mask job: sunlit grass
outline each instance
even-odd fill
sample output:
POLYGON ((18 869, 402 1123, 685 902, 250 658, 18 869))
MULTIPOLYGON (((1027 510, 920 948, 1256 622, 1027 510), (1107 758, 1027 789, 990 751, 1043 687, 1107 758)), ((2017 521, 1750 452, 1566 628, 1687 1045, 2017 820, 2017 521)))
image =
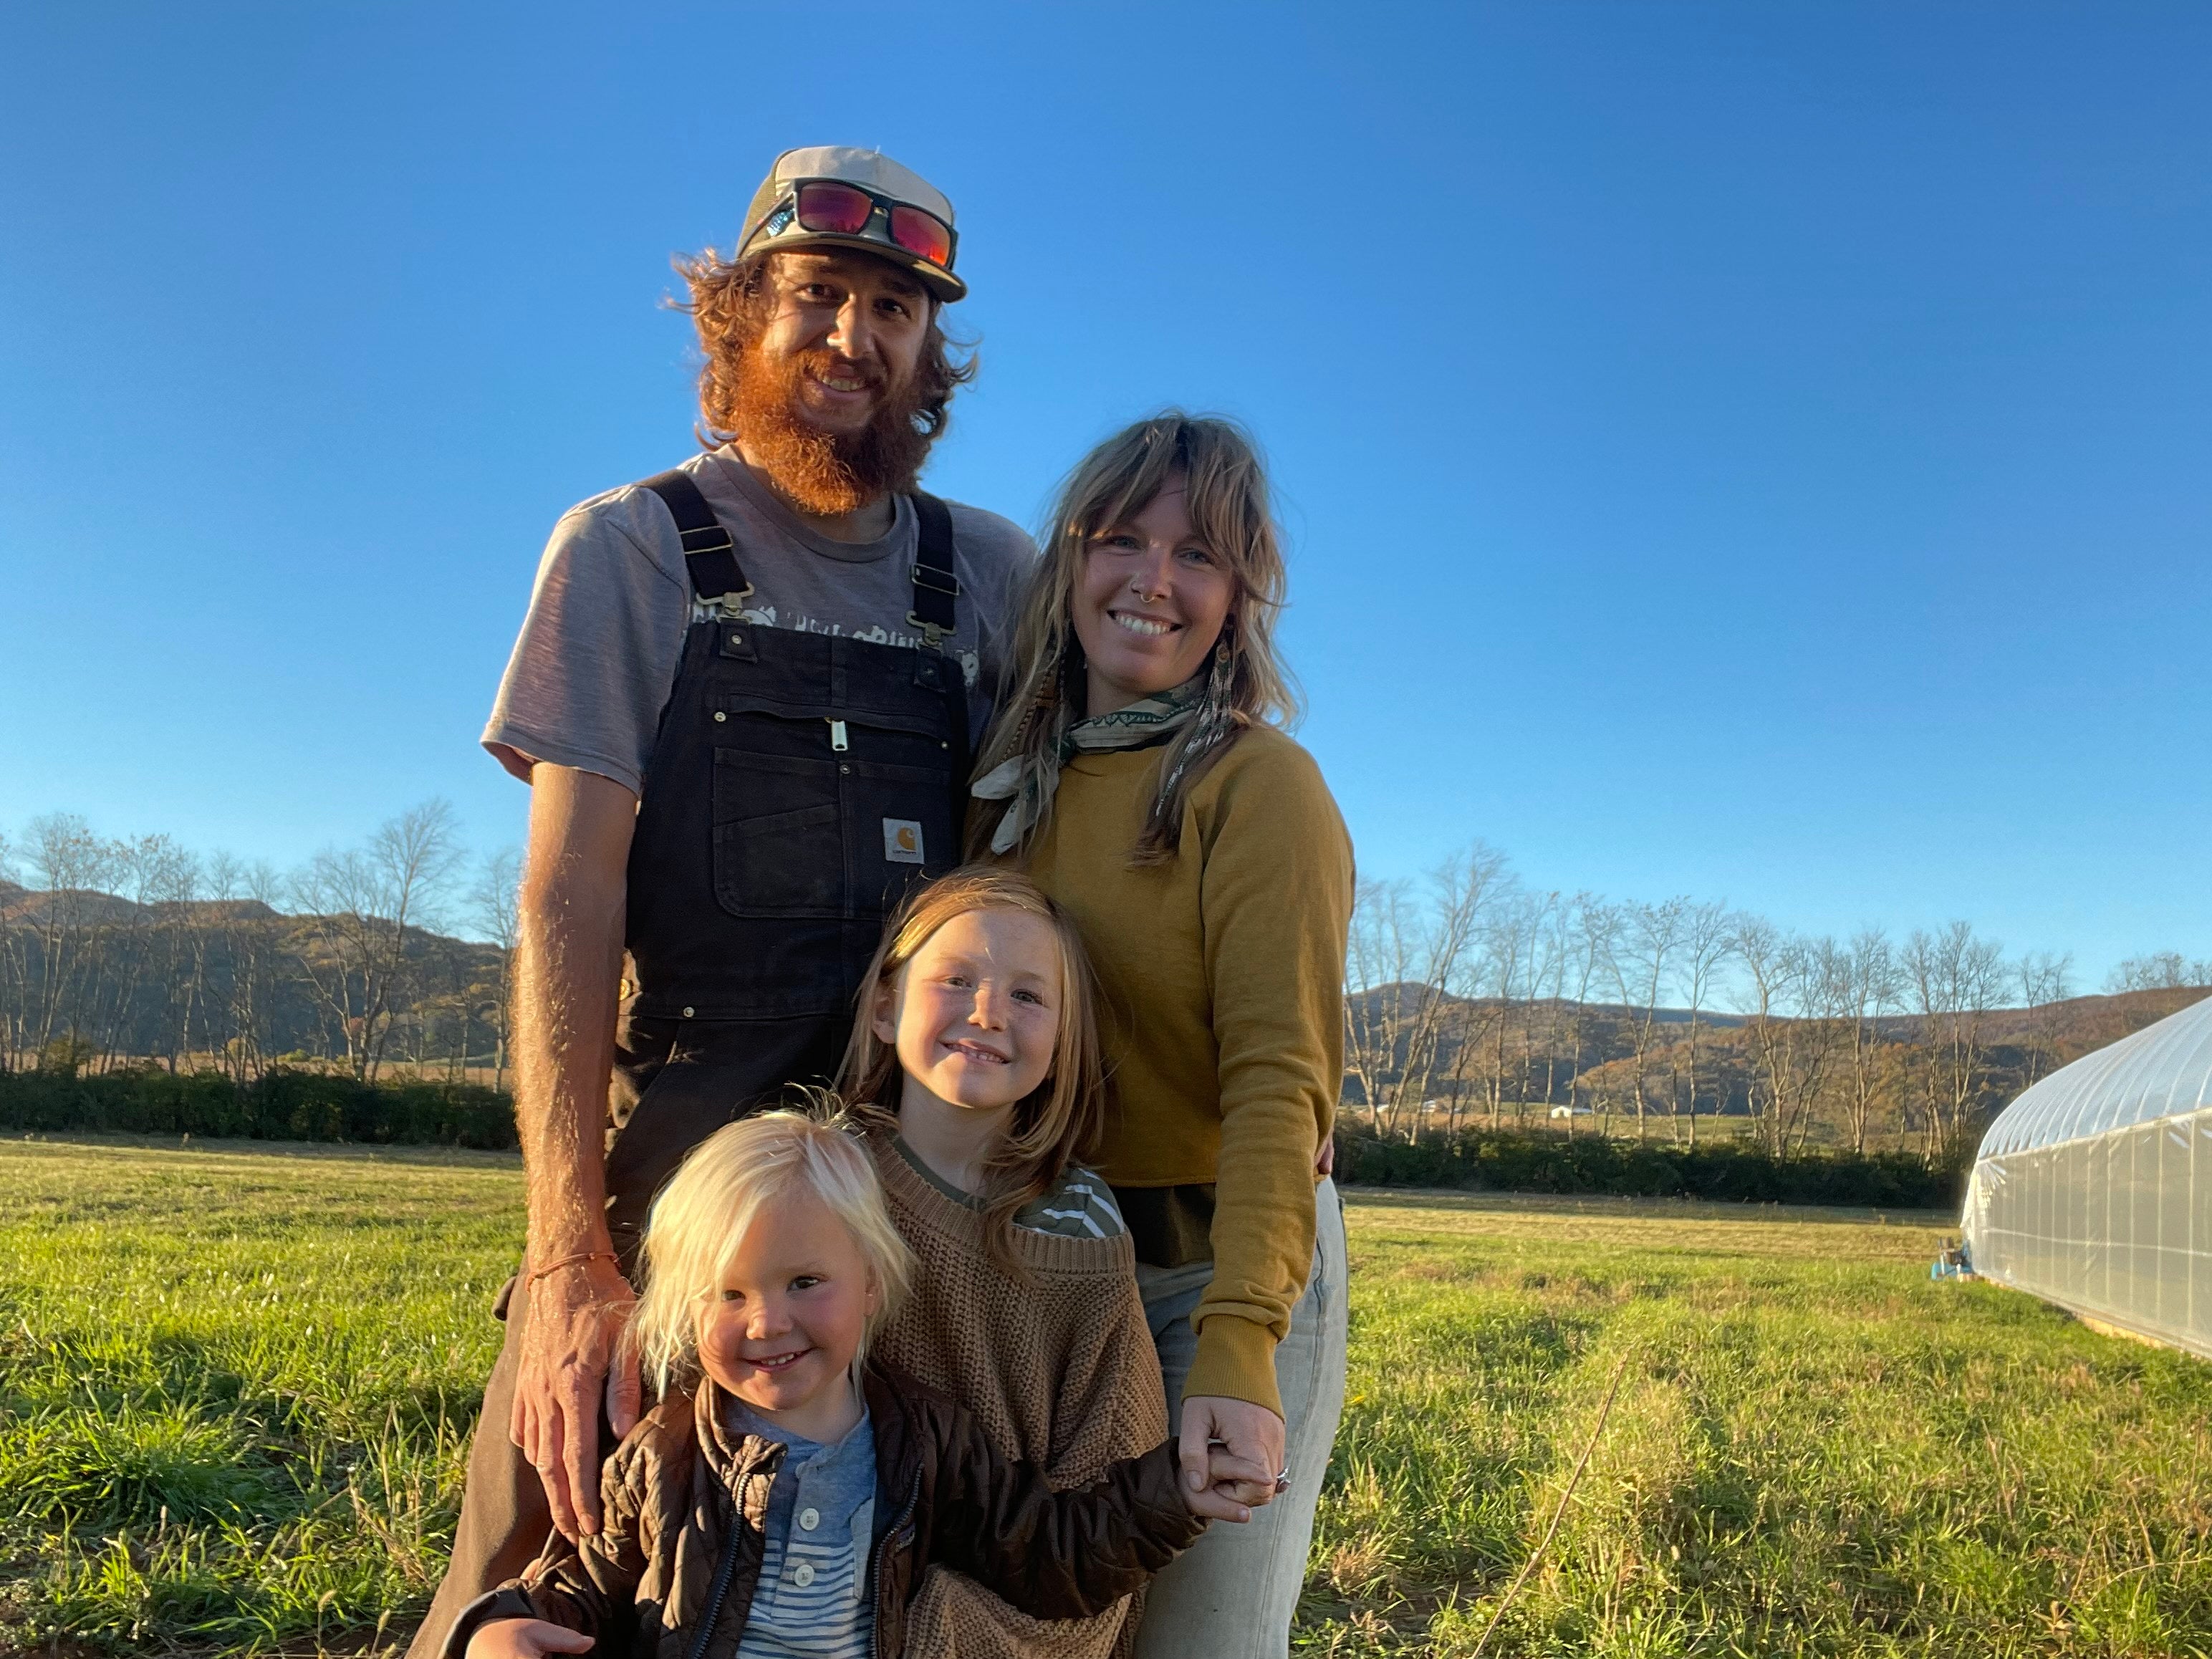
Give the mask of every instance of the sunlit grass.
POLYGON ((2212 1365, 2098 1335, 2029 1299, 1986 1285, 1930 1283, 1924 1275, 1941 1229, 1841 1212, 1730 1212, 1715 1206, 1418 1197, 1354 1201, 1352 1396, 1319 1531, 1300 1639, 1307 1652, 1470 1656, 1554 1513, 1615 1370, 1623 1383, 1554 1539, 1484 1650, 1493 1655, 2202 1655, 2212 1650, 2212 1365))
MULTIPOLYGON (((1490 1636, 1487 1656, 2106 1656, 2212 1654, 2212 1365, 2099 1336, 2021 1296, 1925 1279, 1939 1231, 1928 1218, 1669 1204, 1369 1194, 1352 1200, 1354 1327, 1349 1409, 1319 1528, 1297 1643, 1303 1653, 1470 1656, 1553 1514, 1612 1378, 1621 1386, 1551 1546, 1490 1636)), ((0 1147, 0 1653, 362 1653, 396 1646, 427 1601, 450 1532, 470 1425, 500 1331, 487 1310, 520 1240, 520 1170, 501 1156, 10 1142, 0 1147)))
POLYGON ((520 1227, 520 1176, 512 1158, 460 1154, 300 1155, 13 1142, 0 1149, 0 1645, 43 1652, 53 1638, 123 1652, 316 1650, 319 1633, 347 1651, 368 1646, 423 1604, 442 1562, 471 1422, 500 1329, 487 1310, 514 1257, 520 1227))

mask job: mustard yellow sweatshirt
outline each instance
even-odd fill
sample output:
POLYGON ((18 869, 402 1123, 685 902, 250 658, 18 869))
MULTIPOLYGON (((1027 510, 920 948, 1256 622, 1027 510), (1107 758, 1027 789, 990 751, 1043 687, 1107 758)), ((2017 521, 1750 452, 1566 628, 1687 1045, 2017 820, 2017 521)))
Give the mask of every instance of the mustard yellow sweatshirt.
POLYGON ((1192 1319, 1199 1340, 1186 1394, 1240 1398, 1281 1413, 1273 1358, 1309 1273, 1314 1243, 1314 1158, 1331 1127, 1342 1075, 1342 975, 1354 883, 1350 837, 1315 762, 1292 739, 1269 727, 1245 731, 1187 796, 1179 857, 1164 866, 1133 867, 1128 860, 1157 786, 1161 748, 1080 754, 1068 763, 1026 867, 1081 930, 1102 988, 1100 1018, 1115 1097, 1106 1141, 1093 1166, 1117 1189, 1213 1186, 1210 1242, 1214 1275, 1192 1319))

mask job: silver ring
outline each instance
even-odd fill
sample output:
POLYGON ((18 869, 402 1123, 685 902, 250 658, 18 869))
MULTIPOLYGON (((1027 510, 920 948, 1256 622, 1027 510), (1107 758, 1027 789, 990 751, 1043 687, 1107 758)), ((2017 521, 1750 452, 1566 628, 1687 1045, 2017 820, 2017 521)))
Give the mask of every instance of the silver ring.
POLYGON ((1286 1492, 1291 1486, 1289 1465, 1285 1465, 1274 1477, 1273 1490, 1278 1494, 1286 1492))

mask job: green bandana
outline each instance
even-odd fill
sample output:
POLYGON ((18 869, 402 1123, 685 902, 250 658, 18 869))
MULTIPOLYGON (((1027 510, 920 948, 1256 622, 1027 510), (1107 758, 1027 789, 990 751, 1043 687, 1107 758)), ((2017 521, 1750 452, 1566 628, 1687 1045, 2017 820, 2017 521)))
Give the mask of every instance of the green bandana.
POLYGON ((971 794, 980 799, 1009 801, 992 836, 991 849, 999 854, 1012 850, 1030 830, 1048 814, 1061 768, 1077 752, 1123 750, 1145 746, 1189 724, 1197 714, 1206 681, 1202 673, 1183 684, 1103 714, 1065 725, 1049 754, 1035 758, 1016 754, 971 785, 971 794))

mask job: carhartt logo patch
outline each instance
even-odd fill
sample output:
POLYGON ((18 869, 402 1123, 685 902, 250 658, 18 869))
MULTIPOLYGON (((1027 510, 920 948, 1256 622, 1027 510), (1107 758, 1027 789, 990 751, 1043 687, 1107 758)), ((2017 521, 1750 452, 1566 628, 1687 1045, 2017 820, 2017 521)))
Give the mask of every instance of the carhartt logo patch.
POLYGON ((884 818, 883 822, 884 856, 888 861, 916 864, 926 862, 922 827, 918 821, 884 818))

